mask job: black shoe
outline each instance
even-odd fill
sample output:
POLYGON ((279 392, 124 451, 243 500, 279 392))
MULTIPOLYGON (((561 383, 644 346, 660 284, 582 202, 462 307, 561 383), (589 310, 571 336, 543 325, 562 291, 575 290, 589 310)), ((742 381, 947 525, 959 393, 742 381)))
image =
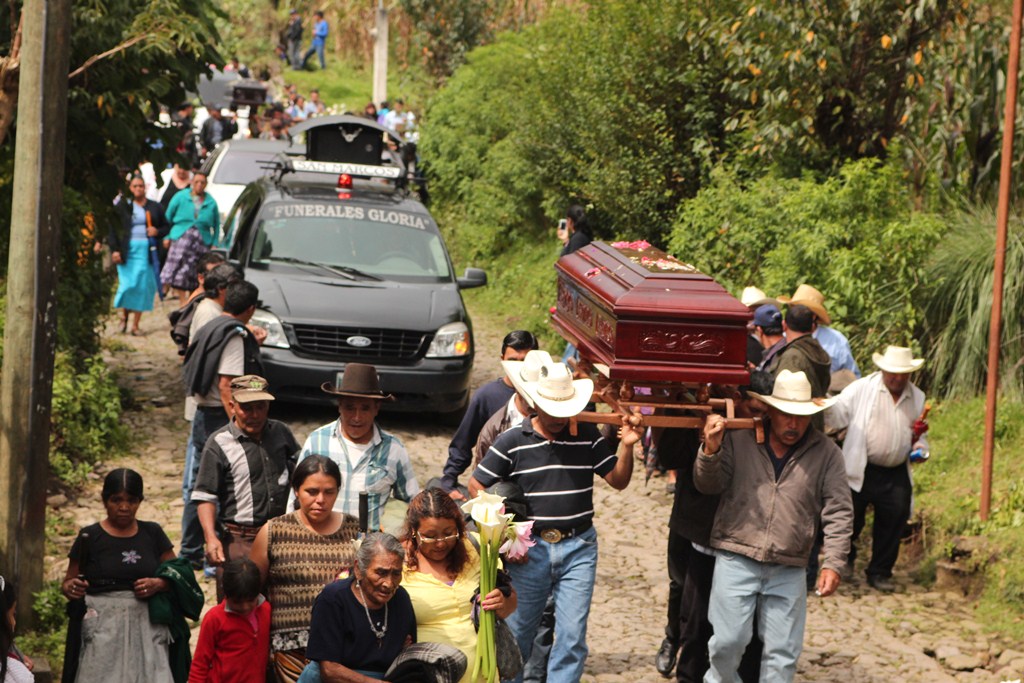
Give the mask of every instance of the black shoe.
POLYGON ((663 677, 670 678, 676 666, 677 659, 678 645, 667 638, 663 641, 656 655, 655 662, 656 669, 663 677))
POLYGON ((895 585, 891 578, 882 576, 870 575, 867 575, 867 581, 870 586, 881 592, 887 593, 891 593, 895 591, 895 585))

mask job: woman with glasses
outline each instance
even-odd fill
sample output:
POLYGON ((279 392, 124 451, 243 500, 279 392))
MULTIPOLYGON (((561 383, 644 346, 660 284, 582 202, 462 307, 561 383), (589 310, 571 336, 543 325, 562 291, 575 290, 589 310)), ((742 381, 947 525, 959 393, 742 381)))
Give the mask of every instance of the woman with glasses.
POLYGON ((306 649, 310 636, 311 611, 314 601, 323 588, 337 579, 350 576, 355 560, 355 541, 359 531, 357 518, 332 510, 342 484, 342 477, 338 465, 325 456, 311 455, 296 465, 291 482, 298 506, 298 510, 268 521, 255 537, 250 558, 257 566, 265 583, 265 594, 271 605, 271 659, 277 682, 288 683, 296 682, 307 663, 306 649))
MULTIPOLYGON (((459 683, 471 683, 477 637, 472 618, 473 605, 472 598, 480 583, 480 565, 478 552, 468 536, 463 515, 449 495, 439 488, 429 488, 416 495, 409 504, 402 541, 406 549, 406 562, 402 583, 411 598, 416 616, 418 641, 444 643, 456 647, 466 655, 469 666, 459 683)), ((481 607, 504 619, 515 610, 517 600, 515 592, 509 585, 507 597, 502 589, 495 589, 480 601, 481 607)))

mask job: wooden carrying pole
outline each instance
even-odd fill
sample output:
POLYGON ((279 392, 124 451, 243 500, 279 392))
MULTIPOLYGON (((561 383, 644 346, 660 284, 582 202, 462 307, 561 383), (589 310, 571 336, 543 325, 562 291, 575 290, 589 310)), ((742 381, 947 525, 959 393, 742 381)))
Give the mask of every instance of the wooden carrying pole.
POLYGON ((23 7, 23 31, 8 268, 6 320, 0 398, 0 545, 0 563, 4 574, 18 583, 18 623, 32 623, 32 593, 41 589, 45 539, 45 500, 47 484, 53 368, 56 334, 56 288, 64 170, 70 27, 70 0, 26 0, 23 7))
POLYGON ((991 508, 992 482, 999 372, 1000 345, 1004 282, 1005 256, 1011 189, 1014 134, 1016 111, 1023 0, 1014 0, 1012 25, 1006 79, 1006 95, 996 229, 996 241, 993 280, 993 294, 989 336, 985 426, 980 507, 980 517, 983 522, 988 519, 991 508))

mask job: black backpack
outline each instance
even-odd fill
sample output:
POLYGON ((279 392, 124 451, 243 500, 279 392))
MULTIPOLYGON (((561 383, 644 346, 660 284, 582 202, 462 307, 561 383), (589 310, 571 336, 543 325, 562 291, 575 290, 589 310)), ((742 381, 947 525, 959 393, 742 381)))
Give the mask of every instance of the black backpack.
POLYGON ((180 308, 167 315, 171 325, 170 335, 172 339, 177 347, 179 356, 185 356, 189 342, 189 331, 196 307, 206 297, 204 292, 192 299, 180 308))

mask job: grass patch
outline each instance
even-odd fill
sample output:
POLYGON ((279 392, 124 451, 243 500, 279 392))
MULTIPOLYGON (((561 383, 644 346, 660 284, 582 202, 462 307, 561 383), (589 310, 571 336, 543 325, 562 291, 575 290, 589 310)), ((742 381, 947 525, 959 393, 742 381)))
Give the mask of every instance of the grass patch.
POLYGON ((487 271, 489 282, 487 286, 462 293, 466 302, 473 310, 483 310, 488 317, 494 319, 502 329, 526 329, 538 336, 542 348, 551 352, 553 356, 560 356, 566 343, 554 330, 550 323, 549 308, 556 304, 556 276, 554 265, 560 248, 554 240, 549 244, 533 242, 517 244, 508 252, 518 254, 515 259, 496 259, 492 261, 480 258, 464 257, 455 240, 446 236, 458 274, 467 266, 481 267, 487 271))
POLYGON ((986 584, 978 605, 979 615, 993 631, 1017 640, 1024 640, 1024 461, 1018 457, 1019 444, 1024 428, 1024 402, 1005 399, 998 404, 993 472, 992 509, 989 520, 983 523, 979 518, 985 401, 979 398, 949 401, 935 405, 930 422, 931 459, 927 464, 914 468, 916 505, 929 529, 927 554, 917 575, 922 579, 934 578, 936 560, 946 555, 954 537, 960 535, 979 535, 985 538, 997 552, 997 559, 985 568, 986 584))
MULTIPOLYGON (((311 89, 318 89, 321 97, 332 112, 340 114, 349 111, 359 114, 372 98, 372 63, 352 63, 335 59, 328 59, 326 70, 320 70, 318 64, 301 71, 286 69, 282 70, 282 77, 286 83, 295 83, 300 94, 307 95, 311 89)), ((418 114, 422 112, 432 90, 428 76, 419 68, 407 68, 400 72, 395 67, 389 70, 388 93, 389 98, 401 98, 418 114)), ((309 60, 311 65, 316 62, 315 56, 309 60)))

